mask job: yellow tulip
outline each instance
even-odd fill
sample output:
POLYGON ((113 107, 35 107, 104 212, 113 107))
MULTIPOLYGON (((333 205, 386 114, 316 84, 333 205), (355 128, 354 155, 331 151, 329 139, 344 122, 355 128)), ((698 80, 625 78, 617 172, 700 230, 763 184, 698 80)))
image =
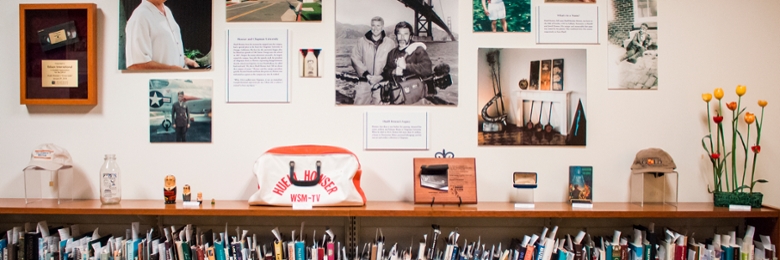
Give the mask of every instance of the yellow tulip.
POLYGON ((744 119, 747 124, 752 124, 755 120, 755 115, 753 113, 747 112, 745 113, 744 119))
POLYGON ((768 102, 765 100, 758 100, 758 104, 760 107, 764 107, 766 106, 768 102))
POLYGON ((719 100, 724 96, 724 92, 722 88, 716 88, 713 93, 715 98, 719 100))
POLYGON ((746 86, 742 85, 738 85, 736 89, 736 94, 739 96, 741 96, 745 94, 746 90, 746 86))
POLYGON ((702 99, 706 102, 710 102, 712 98, 712 95, 709 93, 703 93, 702 95, 702 99))

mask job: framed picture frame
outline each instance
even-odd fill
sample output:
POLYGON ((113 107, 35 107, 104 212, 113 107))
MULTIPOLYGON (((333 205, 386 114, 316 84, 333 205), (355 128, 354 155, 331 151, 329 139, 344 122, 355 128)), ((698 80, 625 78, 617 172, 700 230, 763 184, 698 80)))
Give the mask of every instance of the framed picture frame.
POLYGON ((414 158, 414 202, 417 204, 473 204, 477 203, 476 170, 475 158, 414 158))
POLYGON ((20 27, 20 104, 33 105, 97 105, 97 49, 96 4, 19 4, 20 27))

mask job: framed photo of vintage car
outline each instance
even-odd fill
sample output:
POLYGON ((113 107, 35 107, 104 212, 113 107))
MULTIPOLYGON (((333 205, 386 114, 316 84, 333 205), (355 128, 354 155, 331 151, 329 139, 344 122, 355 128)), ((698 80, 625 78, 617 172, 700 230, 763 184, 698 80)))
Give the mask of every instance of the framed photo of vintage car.
POLYGON ((414 166, 414 202, 417 204, 473 204, 477 203, 476 179, 476 171, 475 158, 414 158, 413 162, 414 166))
POLYGON ((96 4, 19 4, 20 24, 20 103, 28 105, 97 105, 97 49, 96 4))

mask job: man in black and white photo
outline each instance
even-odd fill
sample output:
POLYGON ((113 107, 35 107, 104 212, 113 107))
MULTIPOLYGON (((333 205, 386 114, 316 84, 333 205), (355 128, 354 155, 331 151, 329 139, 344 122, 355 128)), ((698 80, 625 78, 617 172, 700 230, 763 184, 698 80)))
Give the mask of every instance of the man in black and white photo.
POLYGON ((652 43, 652 37, 648 33, 648 26, 646 23, 642 23, 638 32, 634 34, 634 36, 631 40, 626 47, 626 52, 624 56, 620 60, 621 62, 626 60, 632 63, 636 63, 636 58, 642 56, 647 49, 652 43))
POLYGON ((432 75, 432 62, 426 50, 427 46, 421 42, 413 42, 411 38, 412 26, 406 22, 399 22, 395 27, 394 32, 396 36, 398 47, 389 52, 382 76, 388 79, 395 77, 398 79, 410 76, 424 78, 432 75))
POLYGON ((423 1, 415 0, 340 0, 336 2, 335 27, 335 75, 335 103, 340 105, 458 105, 458 9, 458 0, 423 1), (404 25, 396 30, 398 24, 404 25), (398 49, 399 42, 404 45, 398 49))
POLYGON ((351 53, 351 57, 352 65, 358 74, 367 80, 358 82, 355 87, 355 98, 354 104, 361 105, 378 104, 380 100, 379 91, 372 91, 372 87, 383 79, 381 73, 387 60, 387 54, 396 47, 396 43, 388 37, 383 29, 384 25, 384 19, 378 16, 371 18, 371 30, 358 40, 351 53))
POLYGON ((186 133, 190 126, 190 114, 186 102, 184 98, 184 92, 180 91, 178 94, 178 101, 173 104, 171 112, 172 116, 173 127, 176 133, 176 142, 186 142, 186 133))

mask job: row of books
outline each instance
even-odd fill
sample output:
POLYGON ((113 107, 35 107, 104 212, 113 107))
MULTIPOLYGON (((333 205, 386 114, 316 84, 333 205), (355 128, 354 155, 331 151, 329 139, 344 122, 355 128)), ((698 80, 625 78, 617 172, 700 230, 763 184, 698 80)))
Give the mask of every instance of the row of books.
POLYGON ((299 230, 293 230, 289 238, 284 237, 278 228, 272 230, 274 241, 264 244, 259 242, 256 235, 248 236, 248 230, 235 229, 235 236, 230 236, 226 224, 224 232, 202 231, 190 225, 178 227, 160 227, 158 231, 151 229, 140 235, 138 222, 132 223, 124 237, 109 235, 101 236, 98 229, 74 237, 70 234, 80 234, 78 225, 67 227, 50 227, 44 222, 40 222, 33 232, 28 226, 9 229, 0 241, 0 255, 2 260, 752 260, 777 260, 775 247, 768 236, 761 235, 758 240, 754 240, 755 228, 748 226, 743 237, 737 237, 736 232, 718 234, 702 243, 697 243, 693 237, 666 228, 662 234, 654 233, 654 226, 634 226, 633 235, 621 237, 621 232, 616 230, 612 237, 592 237, 582 230, 573 237, 569 235, 557 237, 558 227, 544 228, 541 233, 514 239, 503 250, 501 243, 489 247, 481 242, 481 237, 471 243, 466 240, 459 245, 460 235, 456 229, 443 238, 440 226, 434 225, 430 238, 426 233, 415 249, 413 244, 408 247, 386 244, 384 235, 379 229, 373 241, 354 248, 348 257, 346 247, 336 240, 336 236, 327 228, 319 241, 315 230, 310 241, 304 234, 304 223, 299 230))

